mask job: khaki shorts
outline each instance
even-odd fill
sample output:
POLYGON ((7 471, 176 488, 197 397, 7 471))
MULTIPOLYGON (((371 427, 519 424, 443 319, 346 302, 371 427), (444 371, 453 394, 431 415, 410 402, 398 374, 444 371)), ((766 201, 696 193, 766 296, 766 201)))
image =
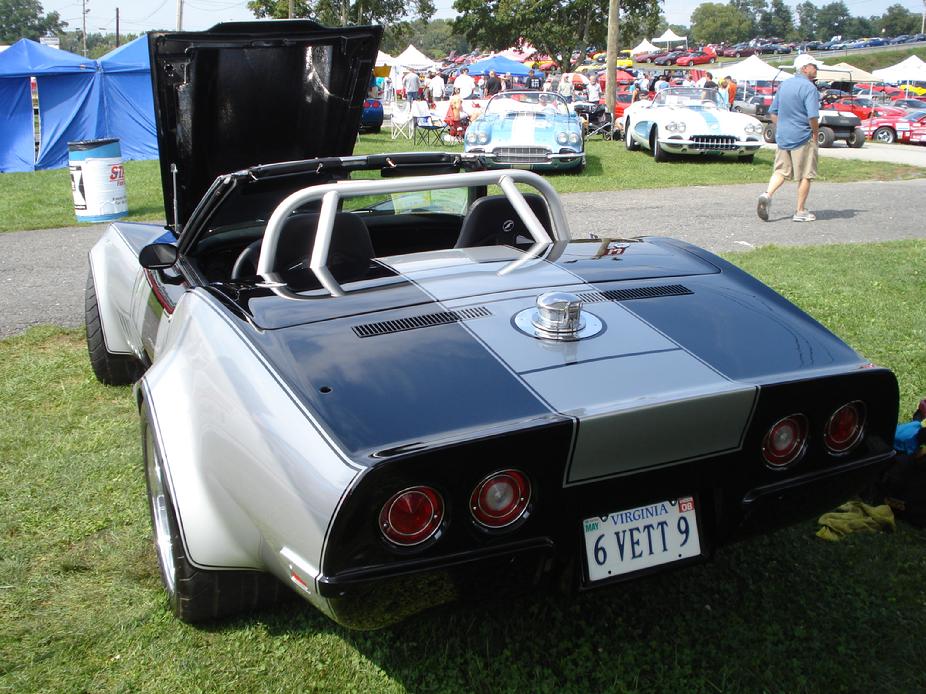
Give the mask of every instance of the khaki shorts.
POLYGON ((812 137, 807 143, 793 150, 787 150, 777 149, 774 164, 774 173, 780 174, 785 180, 802 179, 811 180, 817 178, 818 146, 812 137))

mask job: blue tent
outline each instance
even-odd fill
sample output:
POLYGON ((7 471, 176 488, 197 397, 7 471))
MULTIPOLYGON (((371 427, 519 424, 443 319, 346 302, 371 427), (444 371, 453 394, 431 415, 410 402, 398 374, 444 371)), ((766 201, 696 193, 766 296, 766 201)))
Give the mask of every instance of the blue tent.
POLYGON ((529 73, 529 68, 523 64, 500 55, 496 55, 473 63, 466 66, 471 76, 486 75, 493 69, 497 75, 511 74, 513 76, 525 76, 529 73))
POLYGON ((28 171, 66 166, 68 157, 67 141, 94 138, 100 125, 99 93, 96 62, 22 38, 0 55, 0 166, 0 171, 28 171), (35 77, 40 95, 40 119, 41 145, 37 158, 34 153, 33 115, 30 84, 30 77, 35 77))
POLYGON ((99 59, 102 77, 102 89, 104 104, 104 131, 101 136, 119 138, 123 159, 153 159, 158 157, 158 151, 147 36, 143 35, 117 48, 99 59))

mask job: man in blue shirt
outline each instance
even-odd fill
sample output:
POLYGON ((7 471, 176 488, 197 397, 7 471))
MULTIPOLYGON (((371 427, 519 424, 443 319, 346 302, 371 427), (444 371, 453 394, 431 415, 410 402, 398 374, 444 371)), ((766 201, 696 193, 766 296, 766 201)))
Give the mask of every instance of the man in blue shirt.
POLYGON ((776 138, 777 148, 774 167, 766 192, 760 195, 757 202, 757 214, 763 221, 768 221, 771 197, 785 181, 794 179, 798 181, 797 209, 791 220, 798 222, 811 222, 817 217, 805 207, 812 180, 817 176, 817 144, 819 108, 819 95, 813 81, 816 77, 818 62, 808 54, 799 54, 794 61, 795 77, 783 82, 776 93, 769 111, 773 123, 776 127, 776 138))

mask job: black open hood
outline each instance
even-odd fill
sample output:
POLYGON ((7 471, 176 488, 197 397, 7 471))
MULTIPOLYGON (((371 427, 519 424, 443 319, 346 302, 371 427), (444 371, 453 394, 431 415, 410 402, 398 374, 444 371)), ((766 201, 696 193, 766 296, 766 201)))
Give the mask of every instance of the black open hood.
POLYGON ((203 32, 149 33, 149 42, 165 213, 170 226, 176 231, 181 228, 217 176, 261 164, 351 154, 382 33, 382 27, 349 27, 327 28, 309 20, 274 20, 268 21, 223 23, 203 32))

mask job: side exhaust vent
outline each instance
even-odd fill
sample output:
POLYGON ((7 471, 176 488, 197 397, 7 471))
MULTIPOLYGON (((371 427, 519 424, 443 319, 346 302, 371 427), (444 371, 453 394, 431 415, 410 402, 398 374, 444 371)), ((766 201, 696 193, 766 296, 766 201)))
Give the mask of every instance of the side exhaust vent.
POLYGON ((668 285, 627 289, 610 290, 603 292, 586 292, 578 295, 581 301, 586 304, 607 301, 614 301, 618 302, 639 299, 658 298, 672 296, 680 296, 694 294, 691 290, 680 284, 668 285))
POLYGON ((492 315, 491 311, 485 307, 475 307, 465 309, 424 314, 410 318, 370 323, 353 326, 353 330, 358 337, 362 338, 378 336, 422 328, 450 324, 473 319, 485 317, 492 315))

